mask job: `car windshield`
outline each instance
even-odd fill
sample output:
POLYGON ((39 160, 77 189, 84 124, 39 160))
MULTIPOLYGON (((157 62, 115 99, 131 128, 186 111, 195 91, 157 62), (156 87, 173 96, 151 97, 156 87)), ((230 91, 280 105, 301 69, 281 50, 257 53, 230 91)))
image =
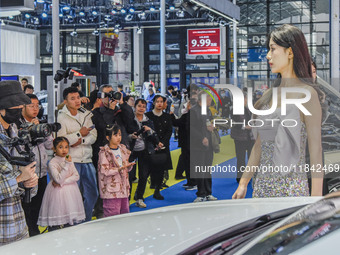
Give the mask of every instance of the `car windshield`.
POLYGON ((282 223, 263 237, 258 243, 244 253, 245 254, 289 254, 339 229, 340 227, 340 197, 335 197, 337 198, 324 199, 314 204, 308 206, 292 218, 282 223))
POLYGON ((198 254, 202 255, 229 254, 233 254, 239 250, 255 238, 266 231, 281 220, 299 210, 302 206, 298 206, 267 214, 262 216, 254 219, 249 220, 220 232, 201 242, 199 244, 189 248, 181 253, 179 254, 198 254))

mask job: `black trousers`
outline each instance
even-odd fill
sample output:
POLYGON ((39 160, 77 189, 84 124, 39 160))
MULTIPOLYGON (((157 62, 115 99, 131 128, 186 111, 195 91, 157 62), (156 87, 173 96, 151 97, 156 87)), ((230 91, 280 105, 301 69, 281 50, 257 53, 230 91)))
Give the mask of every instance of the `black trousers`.
POLYGON ((252 140, 246 141, 234 140, 235 144, 236 155, 237 161, 237 178, 241 178, 242 176, 241 168, 242 166, 246 166, 246 151, 247 153, 247 159, 249 159, 252 148, 254 144, 254 141, 252 140))
MULTIPOLYGON (((196 178, 195 180, 197 185, 197 194, 196 192, 197 197, 205 197, 212 194, 212 182, 211 173, 209 172, 204 172, 200 173, 200 178, 196 178)), ((194 154, 195 160, 195 164, 199 166, 211 166, 213 161, 213 153, 212 149, 208 149, 210 150, 195 152, 194 154)))
POLYGON ((182 175, 185 170, 185 166, 186 168, 185 164, 183 152, 183 148, 181 148, 181 154, 180 154, 176 170, 175 177, 179 177, 182 176, 182 175))
POLYGON ((156 191, 158 189, 159 191, 162 187, 164 174, 165 169, 164 169, 160 166, 153 166, 152 164, 151 169, 151 174, 150 172, 152 179, 151 177, 151 181, 152 185, 156 185, 155 186, 156 191))
POLYGON ((22 203, 22 206, 25 213, 25 217, 29 232, 29 236, 34 236, 40 234, 37 223, 41 206, 43 197, 47 184, 47 176, 38 179, 38 190, 36 196, 35 196, 31 199, 31 203, 22 203))
MULTIPOLYGON (((196 183, 195 179, 191 178, 190 169, 190 150, 186 148, 181 148, 181 154, 179 160, 178 165, 180 164, 180 160, 186 175, 187 183, 188 186, 192 186, 196 185, 196 183)), ((176 174, 177 176, 177 171, 176 174)))
MULTIPOLYGON (((151 169, 149 157, 148 153, 144 150, 145 151, 133 151, 131 156, 130 158, 131 160, 138 159, 138 179, 139 177, 136 193, 136 198, 139 199, 143 199, 144 194, 146 186, 148 176, 150 175, 151 169)), ((131 179, 133 178, 128 178, 131 179)))

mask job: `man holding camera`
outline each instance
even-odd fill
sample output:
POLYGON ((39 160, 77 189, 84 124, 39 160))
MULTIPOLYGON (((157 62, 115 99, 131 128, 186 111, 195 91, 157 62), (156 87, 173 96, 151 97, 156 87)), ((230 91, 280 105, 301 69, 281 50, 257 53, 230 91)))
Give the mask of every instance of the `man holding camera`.
POLYGON ((122 94, 119 92, 113 92, 113 89, 111 85, 102 85, 99 90, 98 97, 100 97, 102 101, 102 106, 93 110, 93 115, 92 120, 97 130, 98 134, 97 140, 93 145, 94 157, 93 161, 96 167, 98 159, 99 147, 104 146, 107 142, 105 134, 106 125, 116 124, 120 126, 122 134, 122 139, 121 143, 129 147, 128 139, 128 135, 138 130, 138 128, 134 121, 134 116, 133 109, 125 102, 123 100, 122 94))
POLYGON ((92 212, 98 197, 98 193, 96 177, 96 171, 92 163, 92 149, 91 145, 97 140, 97 131, 94 127, 92 120, 92 113, 81 107, 81 100, 78 88, 70 87, 63 90, 63 96, 65 105, 59 112, 57 120, 61 124, 61 128, 58 132, 58 136, 66 137, 69 141, 70 145, 69 153, 79 174, 80 178, 78 184, 83 196, 85 213, 86 213, 86 221, 90 221, 92 217, 92 212))
MULTIPOLYGON (((47 150, 53 149, 53 139, 52 135, 47 136, 43 142, 33 147, 33 153, 35 154, 36 168, 36 173, 39 177, 38 184, 38 188, 37 195, 32 198, 31 203, 23 203, 22 205, 25 212, 25 216, 29 231, 29 236, 34 236, 40 234, 37 223, 40 209, 43 197, 47 184, 47 165, 48 159, 47 150)), ((26 104, 22 110, 22 115, 18 122, 16 123, 18 127, 25 123, 31 123, 34 125, 39 125, 40 123, 37 117, 39 113, 40 106, 39 105, 39 101, 36 95, 32 94, 27 94, 31 101, 31 104, 26 104)))
MULTIPOLYGON (((96 142, 92 145, 93 151, 93 162, 95 167, 97 168, 99 151, 101 146, 104 146, 107 142, 105 134, 106 134, 106 126, 112 124, 118 124, 121 129, 122 137, 121 143, 128 147, 128 134, 132 133, 138 129, 137 125, 134 122, 134 116, 133 109, 125 102, 123 100, 122 94, 119 92, 113 92, 112 86, 107 84, 108 85, 101 85, 98 93, 97 97, 101 99, 101 107, 96 108, 92 111, 93 115, 92 120, 97 130, 98 135, 96 142)), ((97 218, 102 217, 102 202, 99 197, 95 210, 95 214, 97 218)))
MULTIPOLYGON (((38 177, 35 173, 35 169, 36 161, 24 167, 18 167, 10 164, 8 160, 0 153, 0 245, 3 245, 23 239, 28 237, 28 231, 23 210, 21 204, 21 195, 25 192, 19 185, 20 182, 26 188, 34 188, 38 183, 38 177)), ((21 110, 24 104, 29 104, 30 100, 23 92, 20 83, 16 81, 0 81, 0 143, 6 151, 10 151, 10 148, 4 146, 6 138, 16 136, 16 126, 13 122, 17 121, 21 114, 21 110)))

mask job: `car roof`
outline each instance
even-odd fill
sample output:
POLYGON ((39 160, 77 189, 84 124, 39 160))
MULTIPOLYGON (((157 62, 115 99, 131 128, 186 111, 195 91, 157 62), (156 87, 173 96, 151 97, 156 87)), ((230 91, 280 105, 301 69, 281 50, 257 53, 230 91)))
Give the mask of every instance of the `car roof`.
POLYGON ((1 255, 10 254, 102 254, 175 254, 220 231, 244 221, 268 213, 287 208, 311 203, 319 199, 315 197, 300 197, 298 198, 277 198, 255 199, 227 200, 212 202, 193 203, 160 208, 136 213, 132 213, 101 219, 26 239, 0 248, 1 255))

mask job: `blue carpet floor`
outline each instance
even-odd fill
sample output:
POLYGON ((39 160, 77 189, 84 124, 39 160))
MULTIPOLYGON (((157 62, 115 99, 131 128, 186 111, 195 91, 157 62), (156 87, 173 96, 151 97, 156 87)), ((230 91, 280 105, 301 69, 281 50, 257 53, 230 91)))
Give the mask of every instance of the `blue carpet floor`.
MULTIPOLYGON (((181 186, 187 182, 185 180, 161 191, 161 193, 165 198, 165 200, 157 200, 150 196, 144 199, 146 204, 148 208, 142 209, 133 204, 130 207, 130 212, 134 212, 143 211, 147 209, 151 209, 161 207, 173 205, 187 203, 191 203, 196 197, 196 190, 191 191, 187 191, 181 186)), ((233 173, 227 176, 223 173, 223 179, 220 174, 213 174, 212 194, 220 200, 226 199, 230 199, 235 191, 238 185, 236 181, 236 173, 233 173)), ((220 164, 220 166, 231 164, 232 165, 236 165, 236 157, 220 164)), ((249 183, 246 198, 250 198, 252 193, 251 183, 249 183)))

